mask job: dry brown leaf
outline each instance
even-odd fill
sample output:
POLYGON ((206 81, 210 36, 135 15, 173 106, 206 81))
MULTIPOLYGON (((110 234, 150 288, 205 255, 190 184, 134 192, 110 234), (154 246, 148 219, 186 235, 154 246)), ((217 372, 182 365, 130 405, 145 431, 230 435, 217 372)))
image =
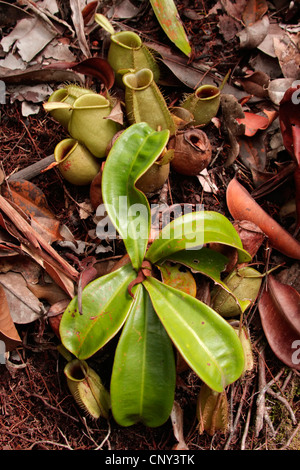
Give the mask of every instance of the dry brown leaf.
POLYGON ((228 157, 226 162, 226 166, 230 165, 234 162, 237 157, 239 153, 239 149, 238 136, 244 135, 245 130, 245 126, 243 123, 239 123, 236 119, 241 119, 245 117, 245 115, 240 104, 234 96, 230 94, 223 93, 221 96, 221 102, 222 118, 223 124, 226 129, 230 146, 229 151, 228 157))
POLYGON ((170 417, 171 418, 174 435, 175 439, 179 442, 174 447, 173 445, 173 450, 189 450, 184 438, 183 425, 183 411, 178 402, 174 401, 174 402, 170 417))
POLYGON ((25 324, 30 323, 40 318, 41 318, 43 307, 41 303, 37 298, 28 288, 25 280, 22 275, 18 273, 9 272, 5 274, 0 274, 0 283, 5 292, 10 311, 11 318, 15 324, 25 324))
POLYGON ((0 284, 0 340, 4 342, 6 351, 11 351, 15 349, 18 345, 22 344, 21 340, 13 321, 10 312, 9 306, 4 288, 0 284))

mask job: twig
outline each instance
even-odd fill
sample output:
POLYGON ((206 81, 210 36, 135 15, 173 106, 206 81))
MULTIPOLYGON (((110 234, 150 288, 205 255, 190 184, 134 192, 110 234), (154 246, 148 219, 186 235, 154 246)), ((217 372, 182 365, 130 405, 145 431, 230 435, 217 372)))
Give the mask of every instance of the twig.
POLYGON ((248 390, 249 382, 247 381, 244 385, 243 393, 239 403, 239 405, 235 418, 233 425, 226 443, 224 447, 224 450, 228 450, 229 446, 234 435, 239 421, 243 405, 244 405, 245 398, 248 390))
POLYGON ((265 389, 266 385, 265 372, 265 368, 264 353, 263 348, 259 355, 258 363, 259 373, 258 379, 259 381, 258 385, 259 393, 256 401, 257 409, 256 413, 255 432, 257 438, 263 427, 263 424, 265 412, 265 389))
POLYGON ((283 403, 289 412, 290 414, 293 425, 297 425, 297 421, 294 413, 287 399, 279 394, 280 392, 275 393, 272 389, 268 389, 267 392, 270 395, 276 398, 283 403))
POLYGON ((254 399, 254 393, 251 397, 251 399, 249 409, 247 415, 245 426, 241 441, 241 450, 245 450, 246 446, 246 440, 248 435, 248 431, 249 429, 251 416, 253 403, 254 399))
POLYGON ((42 171, 46 169, 49 165, 55 161, 54 156, 53 154, 52 154, 33 164, 15 173, 8 177, 8 181, 24 179, 25 180, 30 180, 34 178, 35 176, 39 176, 41 172, 42 171))

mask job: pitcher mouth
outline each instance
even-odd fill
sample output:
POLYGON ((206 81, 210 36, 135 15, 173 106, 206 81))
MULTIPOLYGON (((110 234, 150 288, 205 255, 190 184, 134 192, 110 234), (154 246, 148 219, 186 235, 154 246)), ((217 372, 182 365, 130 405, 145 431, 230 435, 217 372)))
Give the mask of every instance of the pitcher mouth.
POLYGON ((61 163, 66 160, 75 149, 78 145, 78 143, 76 140, 69 138, 71 139, 65 139, 58 144, 57 145, 54 153, 55 157, 55 160, 59 163, 61 163))
POLYGON ((220 91, 217 87, 209 85, 203 85, 196 90, 195 95, 200 99, 209 99, 217 97, 219 94, 220 96, 220 91))
POLYGON ((137 90, 141 90, 145 89, 152 83, 153 79, 153 74, 151 70, 149 69, 142 69, 134 73, 128 73, 123 76, 123 80, 124 84, 132 89, 137 90))
POLYGON ((125 48, 130 49, 138 50, 142 46, 142 42, 140 38, 136 33, 128 31, 122 31, 120 32, 115 34, 111 36, 111 40, 117 44, 125 48))

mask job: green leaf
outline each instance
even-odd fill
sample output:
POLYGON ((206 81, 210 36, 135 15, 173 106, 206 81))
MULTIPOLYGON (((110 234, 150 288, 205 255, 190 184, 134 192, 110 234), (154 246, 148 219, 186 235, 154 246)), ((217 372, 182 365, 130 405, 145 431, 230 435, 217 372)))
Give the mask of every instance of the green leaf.
MULTIPOLYGON (((237 297, 230 287, 220 278, 221 273, 225 268, 227 262, 228 264, 228 259, 220 253, 208 248, 204 247, 197 251, 191 250, 184 250, 173 254, 168 257, 169 261, 177 262, 189 267, 192 271, 201 273, 207 276, 215 282, 226 297, 233 307, 234 304, 236 315, 241 313, 249 306, 249 302, 243 300, 237 297)), ((218 309, 214 307, 217 312, 220 313, 218 309)))
POLYGON ((63 345, 78 358, 83 360, 91 356, 108 342, 119 330, 125 321, 132 303, 132 298, 127 291, 129 283, 137 276, 130 263, 115 271, 110 273, 91 282, 83 289, 82 296, 82 313, 79 313, 77 296, 73 298, 63 315, 60 325, 60 334, 63 345))
POLYGON ((241 343, 233 328, 219 315, 215 311, 205 304, 187 294, 165 285, 156 279, 151 277, 142 282, 149 293, 154 308, 172 341, 184 359, 194 371, 209 387, 218 392, 222 392, 226 386, 239 378, 243 371, 244 363, 244 355, 241 343))
POLYGON ((157 159, 168 142, 169 130, 155 131, 147 124, 143 122, 131 126, 124 131, 114 144, 108 156, 104 167, 102 179, 102 190, 103 200, 108 214, 113 224, 123 239, 134 268, 138 271, 144 258, 148 241, 150 229, 150 209, 146 196, 134 186, 136 182, 157 159))
POLYGON ((158 237, 153 242, 147 252, 146 257, 151 263, 155 263, 160 260, 168 258, 172 254, 182 250, 197 250, 203 247, 204 244, 211 243, 218 243, 232 246, 238 250, 239 258, 239 262, 246 262, 251 260, 251 256, 243 248, 239 235, 229 220, 221 214, 213 211, 200 211, 184 214, 183 216, 176 218, 161 230, 158 237))
MULTIPOLYGON (((194 272, 199 272, 209 277, 213 280, 218 284, 222 283, 220 276, 224 270, 228 261, 226 257, 220 253, 208 248, 204 247, 198 250, 185 250, 174 253, 167 257, 167 260, 172 262, 179 263, 188 267, 194 272)), ((165 260, 159 262, 160 266, 165 260)))
POLYGON ((179 16, 178 11, 175 4, 173 0, 150 0, 153 10, 162 28, 168 37, 185 55, 190 56, 191 52, 191 47, 184 28, 179 16))
POLYGON ((110 392, 111 390, 112 412, 115 420, 122 426, 129 426, 140 421, 150 427, 160 426, 168 419, 173 405, 176 375, 172 344, 153 308, 148 294, 143 285, 139 284, 135 293, 135 299, 124 327, 116 351, 112 374, 110 392))

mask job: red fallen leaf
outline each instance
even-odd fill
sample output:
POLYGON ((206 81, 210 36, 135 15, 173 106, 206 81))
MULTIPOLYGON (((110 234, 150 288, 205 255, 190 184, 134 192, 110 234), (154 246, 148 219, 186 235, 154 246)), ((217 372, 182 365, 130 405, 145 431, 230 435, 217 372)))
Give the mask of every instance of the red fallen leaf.
MULTIPOLYGON (((50 64, 52 69, 60 70, 64 70, 69 69, 79 73, 93 77, 98 79, 103 84, 108 91, 114 84, 115 77, 114 72, 107 60, 99 57, 91 57, 93 58, 88 58, 78 63, 72 62, 58 62, 54 64, 50 64)), ((47 66, 43 68, 47 69, 47 66)))
POLYGON ((245 135, 249 137, 253 136, 259 130, 263 130, 267 129, 277 116, 278 112, 274 110, 270 111, 265 109, 262 111, 267 115, 264 116, 253 113, 248 112, 244 112, 245 116, 244 118, 238 118, 237 121, 241 124, 245 124, 245 135))
POLYGON ((230 182, 227 188, 226 198, 228 208, 233 218, 240 221, 247 220, 257 225, 267 236, 272 247, 289 257, 300 260, 300 243, 288 232, 281 226, 266 212, 262 208, 251 196, 247 190, 234 178, 230 182))
POLYGON ((300 227, 300 117, 299 113, 300 93, 300 84, 296 87, 290 87, 285 93, 280 103, 279 110, 279 120, 284 146, 292 157, 296 160, 298 167, 295 171, 294 177, 296 192, 297 224, 296 231, 298 231, 300 227))
POLYGON ((85 27, 93 18, 98 6, 98 1, 92 1, 82 9, 82 14, 85 27))
POLYGON ((253 24, 257 21, 259 20, 267 13, 268 9, 268 5, 266 0, 247 0, 246 5, 242 15, 242 19, 244 23, 248 26, 253 24))
POLYGON ((300 84, 296 87, 291 87, 287 89, 280 103, 279 108, 279 120, 283 141, 285 147, 292 157, 296 158, 299 166, 300 164, 300 117, 299 113, 300 93, 300 84))
POLYGON ((264 332, 270 346, 275 355, 285 364, 290 367, 295 369, 300 370, 300 295, 293 287, 279 282, 270 274, 266 286, 258 303, 259 312, 264 332))

